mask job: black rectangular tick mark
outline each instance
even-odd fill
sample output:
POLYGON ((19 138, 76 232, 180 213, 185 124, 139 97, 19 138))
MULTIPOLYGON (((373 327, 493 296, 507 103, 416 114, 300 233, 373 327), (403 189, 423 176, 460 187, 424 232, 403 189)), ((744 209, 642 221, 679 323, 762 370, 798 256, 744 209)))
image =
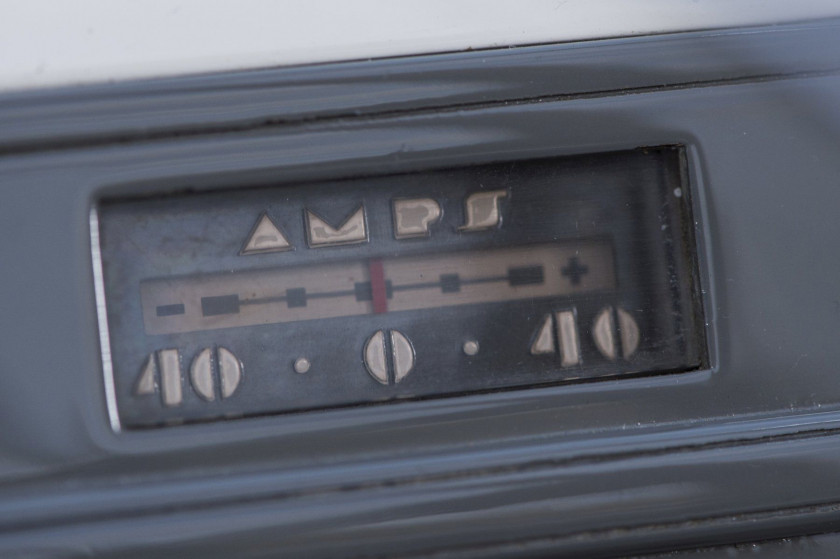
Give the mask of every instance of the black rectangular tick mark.
POLYGON ((543 266, 538 265, 534 266, 527 266, 523 267, 509 268, 508 273, 508 280, 511 287, 527 285, 536 285, 544 283, 544 271, 543 266))
POLYGON ((207 297, 202 297, 201 302, 202 312, 203 316, 211 316, 227 314, 235 314, 239 313, 239 309, 240 303, 238 295, 232 295, 207 297))
POLYGON ((461 282, 460 278, 458 274, 440 274, 440 285, 442 293, 453 293, 460 292, 461 288, 461 282))
MULTIPOLYGON (((361 302, 366 301, 373 301, 371 282, 358 282, 354 284, 354 293, 357 301, 361 302)), ((393 283, 389 280, 385 280, 386 296, 387 299, 393 299, 393 283)))
POLYGON ((289 308, 302 307, 307 306, 307 296, 305 288, 291 288, 286 290, 286 300, 289 308))
POLYGON ((172 316, 185 314, 185 308, 184 304, 171 304, 169 305, 161 305, 156 307, 156 316, 161 317, 172 316))
POLYGON ((372 288, 370 282, 357 282, 354 286, 356 300, 360 302, 365 301, 372 301, 372 288))

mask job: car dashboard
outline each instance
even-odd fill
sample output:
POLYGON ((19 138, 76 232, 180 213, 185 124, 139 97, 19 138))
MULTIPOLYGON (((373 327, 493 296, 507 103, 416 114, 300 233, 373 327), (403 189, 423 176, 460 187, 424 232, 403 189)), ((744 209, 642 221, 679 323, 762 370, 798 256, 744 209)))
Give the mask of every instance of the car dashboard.
POLYGON ((809 536, 835 531, 838 523, 840 268, 840 156, 840 20, 830 20, 183 76, 1 94, 0 143, 2 336, 0 340, 0 549, 4 556, 414 557, 625 556, 809 536))

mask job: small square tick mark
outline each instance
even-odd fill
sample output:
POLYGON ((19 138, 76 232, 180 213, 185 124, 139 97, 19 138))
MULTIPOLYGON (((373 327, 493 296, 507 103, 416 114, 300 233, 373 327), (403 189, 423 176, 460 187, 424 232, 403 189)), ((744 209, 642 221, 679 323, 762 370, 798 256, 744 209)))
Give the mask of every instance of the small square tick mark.
POLYGON ((307 296, 305 288, 291 288, 286 290, 286 299, 288 308, 305 307, 307 306, 307 296))
POLYGON ((440 277, 440 284, 442 293, 453 293, 460 292, 461 288, 461 282, 460 278, 458 274, 442 274, 440 277))

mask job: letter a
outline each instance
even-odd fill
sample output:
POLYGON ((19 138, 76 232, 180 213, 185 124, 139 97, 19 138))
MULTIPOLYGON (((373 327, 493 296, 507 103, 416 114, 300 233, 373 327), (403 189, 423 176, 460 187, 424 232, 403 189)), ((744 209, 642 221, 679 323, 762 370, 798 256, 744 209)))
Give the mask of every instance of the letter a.
POLYGON ((248 238, 240 252, 240 255, 244 255, 277 252, 291 250, 293 247, 283 233, 264 212, 258 220, 252 230, 248 238))

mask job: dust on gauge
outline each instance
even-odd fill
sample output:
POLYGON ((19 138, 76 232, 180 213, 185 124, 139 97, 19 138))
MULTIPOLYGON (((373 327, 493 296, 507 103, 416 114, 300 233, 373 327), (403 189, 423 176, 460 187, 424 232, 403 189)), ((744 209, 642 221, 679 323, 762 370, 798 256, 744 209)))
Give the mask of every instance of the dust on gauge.
POLYGON ((690 370, 704 365, 706 358, 693 249, 689 201, 678 147, 580 157, 537 160, 412 174, 102 203, 98 210, 116 396, 121 424, 137 427, 260 414, 313 409, 668 371, 690 370))

